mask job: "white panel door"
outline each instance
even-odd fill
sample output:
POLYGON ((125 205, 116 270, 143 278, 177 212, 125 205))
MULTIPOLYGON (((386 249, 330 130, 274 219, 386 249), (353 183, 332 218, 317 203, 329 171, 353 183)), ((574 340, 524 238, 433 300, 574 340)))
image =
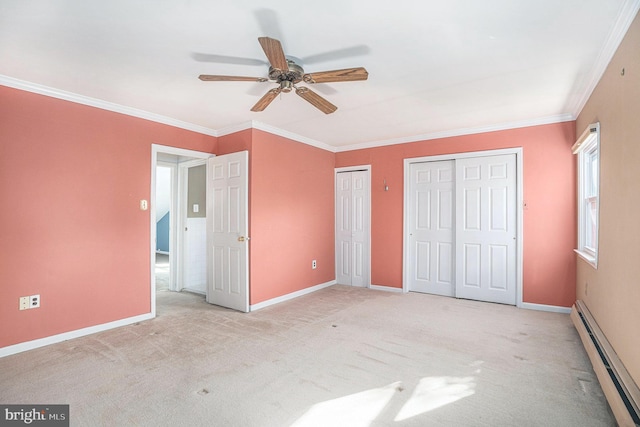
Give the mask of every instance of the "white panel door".
POLYGON ((454 277, 454 209, 454 160, 410 164, 408 220, 407 231, 409 235, 408 258, 408 290, 447 296, 455 296, 454 277))
POLYGON ((207 302, 245 312, 249 312, 248 265, 248 173, 248 151, 214 157, 208 160, 207 177, 207 253, 208 263, 207 302))
POLYGON ((516 267, 516 240, 517 234, 516 223, 516 159, 514 154, 456 159, 456 204, 457 208, 456 221, 456 297, 515 305, 517 280, 516 267))
POLYGON ((351 188, 352 184, 351 176, 351 172, 344 172, 336 174, 336 279, 338 284, 351 285, 352 277, 352 261, 351 257, 352 251, 352 240, 351 236, 352 224, 352 207, 351 196, 352 192, 351 188))
POLYGON ((369 263, 370 259, 369 248, 369 214, 369 176, 367 171, 337 172, 336 182, 336 279, 339 284, 364 287, 369 286, 369 263))

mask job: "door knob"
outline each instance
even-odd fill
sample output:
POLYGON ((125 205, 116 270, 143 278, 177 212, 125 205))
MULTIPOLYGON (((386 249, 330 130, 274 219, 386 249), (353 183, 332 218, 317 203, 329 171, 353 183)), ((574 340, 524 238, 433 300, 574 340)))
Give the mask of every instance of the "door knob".
POLYGON ((240 242, 243 242, 249 240, 249 238, 247 237, 241 236, 236 239, 240 242))

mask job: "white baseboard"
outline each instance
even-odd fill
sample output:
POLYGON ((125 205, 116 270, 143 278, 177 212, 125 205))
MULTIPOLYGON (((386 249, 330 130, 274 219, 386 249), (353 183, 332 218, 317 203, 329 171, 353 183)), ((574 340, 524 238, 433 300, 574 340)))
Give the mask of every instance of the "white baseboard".
POLYGON ((398 288, 386 286, 376 285, 370 285, 369 288, 373 290, 376 290, 388 292, 395 292, 402 293, 403 289, 402 288, 398 288))
POLYGON ((254 311, 276 304, 299 297, 334 285, 338 282, 335 280, 321 284, 317 285, 297 291, 278 297, 261 302, 250 306, 250 311, 254 311))
POLYGON ((523 302, 519 307, 520 308, 533 310, 550 312, 566 314, 571 314, 571 307, 567 307, 547 305, 523 302))
POLYGON ((145 314, 119 320, 107 323, 84 328, 51 336, 0 348, 0 358, 49 345, 92 334, 116 328, 151 319, 155 317, 152 313, 145 314))

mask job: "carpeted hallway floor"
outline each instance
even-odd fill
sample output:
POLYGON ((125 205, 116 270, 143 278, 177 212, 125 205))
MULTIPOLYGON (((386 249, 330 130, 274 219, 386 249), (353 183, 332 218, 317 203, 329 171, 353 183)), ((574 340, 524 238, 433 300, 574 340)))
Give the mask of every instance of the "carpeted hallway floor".
POLYGON ((335 286, 245 315, 207 304, 202 297, 186 293, 157 292, 158 318, 0 359, 0 403, 70 403, 71 426, 429 426, 611 426, 616 425, 568 315, 522 310, 514 307, 412 293, 402 294, 335 286))
POLYGON ((156 290, 169 290, 169 274, 170 270, 169 255, 167 254, 156 253, 155 257, 155 270, 156 286, 156 290))

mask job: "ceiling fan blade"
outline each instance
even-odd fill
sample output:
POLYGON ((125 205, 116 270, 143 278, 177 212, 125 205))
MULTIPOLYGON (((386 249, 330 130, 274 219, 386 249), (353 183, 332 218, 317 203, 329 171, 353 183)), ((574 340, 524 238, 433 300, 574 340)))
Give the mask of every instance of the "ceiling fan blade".
POLYGON ((267 78, 259 77, 253 77, 235 76, 213 75, 199 75, 199 79, 203 81, 244 81, 261 82, 265 82, 269 80, 267 78))
POLYGON ((301 97, 326 114, 330 114, 337 110, 337 107, 313 91, 306 87, 296 87, 296 93, 301 97))
POLYGON ((268 91, 251 109, 251 111, 256 112, 260 112, 264 110, 278 95, 281 91, 281 87, 277 87, 268 91))
POLYGON ((271 38, 267 37, 259 37, 258 39, 272 67, 286 72, 289 70, 286 58, 280 42, 276 39, 271 38))
POLYGON ((368 72, 363 67, 353 68, 320 72, 304 74, 303 79, 306 83, 316 83, 339 82, 350 81, 367 80, 368 76, 368 72))

